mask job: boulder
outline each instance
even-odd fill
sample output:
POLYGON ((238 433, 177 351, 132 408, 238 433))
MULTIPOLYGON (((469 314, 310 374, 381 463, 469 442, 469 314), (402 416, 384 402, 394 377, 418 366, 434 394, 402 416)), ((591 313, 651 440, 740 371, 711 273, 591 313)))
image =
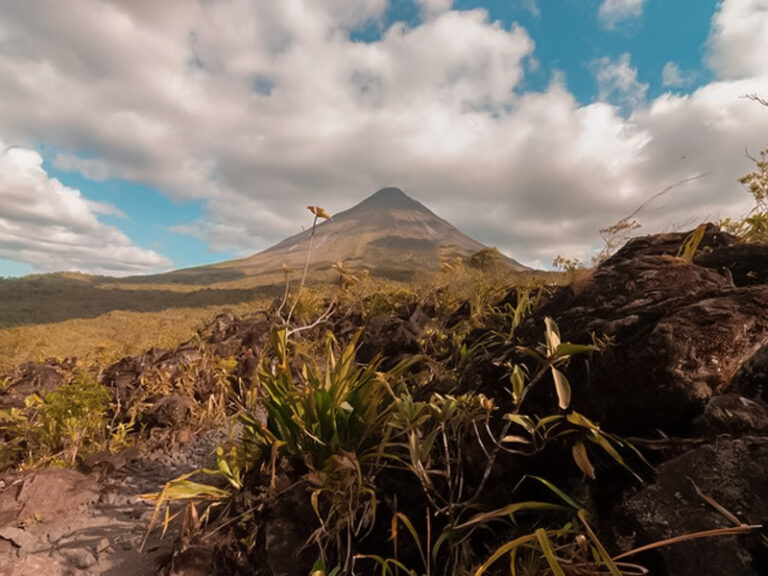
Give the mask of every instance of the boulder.
POLYGON ((714 437, 726 434, 733 436, 740 436, 750 434, 768 435, 768 406, 761 399, 752 399, 736 394, 724 394, 712 397, 706 406, 703 414, 694 422, 695 428, 699 435, 707 437, 714 437))
POLYGON ((195 404, 194 400, 188 397, 177 394, 172 394, 162 398, 155 403, 148 411, 148 415, 152 423, 159 426, 168 427, 176 427, 183 423, 195 404))
POLYGON ((10 383, 0 390, 0 409, 24 407, 24 399, 28 396, 36 393, 42 396, 51 392, 64 382, 65 370, 56 363, 50 362, 45 364, 25 363, 13 374, 9 377, 10 383))
MULTIPOLYGON (((526 328, 528 341, 539 336, 545 315, 553 317, 559 325, 563 341, 590 342, 593 336, 610 338, 609 347, 591 360, 589 370, 580 369, 581 363, 574 363, 570 372, 577 409, 584 411, 613 431, 628 434, 647 434, 659 429, 672 433, 685 433, 694 419, 703 413, 713 395, 734 391, 734 380, 768 339, 768 286, 754 282, 734 287, 732 273, 687 262, 674 256, 687 234, 665 234, 630 241, 622 250, 598 267, 588 281, 560 290, 533 315, 526 328)), ((735 250, 732 237, 708 229, 701 246, 713 263, 721 250, 735 250)), ((738 247, 744 254, 763 253, 764 247, 748 245, 738 247)), ((759 368, 754 373, 765 374, 759 368)))
POLYGON ((733 386, 734 390, 750 398, 760 398, 764 401, 768 402, 768 345, 762 345, 743 363, 738 372, 733 379, 733 386))
POLYGON ((728 270, 733 280, 735 286, 744 286, 764 284, 768 283, 768 268, 766 264, 768 260, 768 245, 742 244, 737 244, 712 250, 703 251, 694 258, 694 263, 700 266, 721 270, 728 270))
MULTIPOLYGON (((733 527, 735 523, 696 492, 697 488, 742 523, 752 525, 768 525, 768 484, 765 479, 768 468, 768 437, 745 437, 740 439, 723 440, 688 452, 663 464, 660 469, 656 483, 633 495, 617 508, 614 520, 614 536, 624 549, 630 549, 666 539, 718 528, 733 527)), ((699 576, 704 574, 738 576, 755 576, 768 574, 768 549, 763 545, 759 531, 747 535, 703 538, 666 546, 636 559, 656 576, 699 576)))

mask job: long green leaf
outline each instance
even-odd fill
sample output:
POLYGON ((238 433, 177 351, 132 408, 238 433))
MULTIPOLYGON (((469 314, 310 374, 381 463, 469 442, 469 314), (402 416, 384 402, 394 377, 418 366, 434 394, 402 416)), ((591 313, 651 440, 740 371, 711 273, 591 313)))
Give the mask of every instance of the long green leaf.
POLYGON ((560 489, 551 482, 541 477, 537 476, 528 476, 528 477, 541 483, 560 498, 567 504, 577 511, 580 507, 573 499, 560 489))
POLYGON ((569 342, 559 343, 554 354, 559 357, 564 358, 591 352, 599 351, 599 348, 593 345, 588 345, 574 344, 569 342))
POLYGON ((531 501, 524 501, 511 504, 495 510, 478 514, 461 524, 457 525, 454 529, 459 530, 485 523, 494 519, 512 516, 516 513, 521 511, 538 510, 554 510, 563 511, 568 509, 560 505, 545 502, 531 501))
POLYGON ((506 543, 500 547, 476 570, 474 576, 481 576, 499 559, 508 553, 526 544, 537 540, 536 534, 527 534, 529 535, 522 536, 506 543))
POLYGON ((633 475, 639 482, 643 482, 642 478, 629 467, 621 456, 608 439, 604 437, 601 433, 594 433, 596 434, 586 436, 589 440, 597 444, 619 464, 633 475))
POLYGON ((535 533, 543 554, 549 565, 552 570, 554 576, 566 576, 559 562, 556 557, 550 540, 545 529, 539 527, 535 533))
POLYGON ((601 560, 608 568, 612 576, 622 576, 621 572, 596 535, 589 524, 586 519, 586 511, 582 509, 578 511, 577 515, 579 519, 584 526, 586 531, 599 553, 601 560))

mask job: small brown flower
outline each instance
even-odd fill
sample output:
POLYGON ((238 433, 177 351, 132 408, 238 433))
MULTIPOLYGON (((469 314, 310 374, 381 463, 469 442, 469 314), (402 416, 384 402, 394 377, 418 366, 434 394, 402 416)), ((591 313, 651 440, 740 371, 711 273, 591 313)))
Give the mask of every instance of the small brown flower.
POLYGON ((322 218, 327 220, 333 217, 327 213, 322 207, 316 206, 307 206, 307 209, 311 212, 318 218, 322 218))

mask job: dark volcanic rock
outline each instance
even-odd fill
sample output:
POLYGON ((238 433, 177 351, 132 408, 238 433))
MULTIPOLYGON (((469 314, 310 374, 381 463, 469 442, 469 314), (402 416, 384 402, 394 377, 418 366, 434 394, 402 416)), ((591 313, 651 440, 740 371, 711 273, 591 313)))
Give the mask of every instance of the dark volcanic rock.
MULTIPOLYGON (((542 316, 551 316, 557 321, 564 341, 588 342, 592 335, 611 337, 613 345, 594 358, 588 374, 574 374, 576 407, 586 411, 611 430, 623 433, 648 433, 658 428, 673 432, 683 430, 702 412, 712 396, 729 390, 736 375, 768 338, 768 286, 758 285, 735 288, 729 273, 689 263, 664 253, 675 253, 685 234, 655 236, 634 240, 599 267, 585 285, 561 290, 536 313, 528 329, 531 336, 540 330, 542 316)), ((713 259, 722 250, 733 250, 731 237, 709 230, 703 244, 713 259)), ((760 252, 764 247, 746 246, 760 252)))
POLYGON ((733 379, 733 386, 735 390, 748 397, 758 397, 768 402, 768 345, 763 345, 743 364, 738 372, 733 379))
MULTIPOLYGON (((733 526, 732 522, 698 495, 691 480, 695 482, 701 491, 746 524, 768 524, 768 484, 765 479, 768 468, 768 438, 746 437, 741 439, 721 441, 686 453, 664 464, 661 468, 657 483, 641 491, 626 501, 618 510, 615 536, 629 548, 695 532, 733 526)), ((664 547, 642 559, 642 563, 656 576, 699 576, 704 574, 738 576, 755 576, 768 574, 768 548, 763 547, 759 533, 746 536, 734 536, 699 539, 664 547)))
POLYGON ((421 353, 421 345, 420 341, 430 317, 418 306, 414 311, 405 310, 399 315, 385 313, 374 316, 367 323, 360 339, 360 346, 357 356, 358 360, 364 363, 370 362, 379 353, 385 360, 383 368, 388 369, 407 356, 421 353))
POLYGON ((717 436, 723 434, 738 436, 748 434, 768 434, 768 406, 759 399, 750 399, 737 394, 723 394, 712 398, 706 406, 703 414, 695 423, 701 434, 707 436, 717 436))
POLYGON ((768 283, 768 245, 738 244, 714 250, 704 252, 694 257, 694 263, 701 266, 722 270, 728 269, 736 286, 747 286, 768 283))
POLYGON ((24 398, 30 395, 36 393, 42 396, 53 391, 64 381, 65 371, 70 366, 62 366, 55 362, 49 362, 45 364, 26 363, 10 376, 10 383, 4 389, 0 389, 0 409, 9 408, 24 408, 24 398))
POLYGON ((172 427, 181 425, 195 404, 194 400, 188 397, 177 394, 172 394, 157 401, 149 410, 149 415, 151 419, 156 425, 172 427))
MULTIPOLYGON (((683 244, 693 231, 686 232, 662 233, 631 239, 610 259, 627 260, 642 256, 657 255, 677 256, 683 244)), ((698 251, 699 255, 715 250, 721 250, 738 244, 739 240, 736 236, 723 232, 715 225, 710 223, 706 225, 705 232, 699 244, 698 251)))

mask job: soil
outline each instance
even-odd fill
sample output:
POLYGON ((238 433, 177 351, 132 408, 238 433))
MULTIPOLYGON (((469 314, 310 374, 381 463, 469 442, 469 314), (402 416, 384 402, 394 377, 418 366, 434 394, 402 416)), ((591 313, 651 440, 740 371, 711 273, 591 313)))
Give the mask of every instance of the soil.
POLYGON ((88 473, 56 468, 0 476, 0 576, 135 576, 155 573, 172 555, 180 534, 180 522, 177 518, 162 537, 162 515, 142 547, 154 510, 154 501, 141 497, 145 493, 159 492, 165 482, 185 473, 214 464, 216 446, 227 438, 226 430, 221 429, 199 433, 178 432, 171 438, 161 438, 138 448, 132 447, 114 455, 90 459, 91 469, 88 473))

